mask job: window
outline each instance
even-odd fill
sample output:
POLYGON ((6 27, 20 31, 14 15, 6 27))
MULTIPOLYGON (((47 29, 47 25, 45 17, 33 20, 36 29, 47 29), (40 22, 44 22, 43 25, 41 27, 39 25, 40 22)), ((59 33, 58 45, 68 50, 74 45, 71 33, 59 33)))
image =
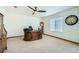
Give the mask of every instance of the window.
POLYGON ((50 31, 61 32, 63 32, 63 18, 62 17, 58 17, 56 18, 55 18, 51 20, 50 21, 50 31))

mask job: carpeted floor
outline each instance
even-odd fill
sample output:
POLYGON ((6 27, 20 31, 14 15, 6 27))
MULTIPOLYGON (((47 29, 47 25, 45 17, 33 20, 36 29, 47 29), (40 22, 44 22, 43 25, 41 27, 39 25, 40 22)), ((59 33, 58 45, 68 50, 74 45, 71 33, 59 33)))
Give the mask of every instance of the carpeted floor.
POLYGON ((33 41, 25 41, 24 42, 23 37, 12 38, 8 39, 8 49, 3 52, 6 53, 63 53, 66 52, 64 53, 68 52, 66 53, 75 52, 79 53, 79 45, 71 42, 66 41, 59 39, 51 37, 44 35, 43 34, 43 38, 39 40, 33 41))

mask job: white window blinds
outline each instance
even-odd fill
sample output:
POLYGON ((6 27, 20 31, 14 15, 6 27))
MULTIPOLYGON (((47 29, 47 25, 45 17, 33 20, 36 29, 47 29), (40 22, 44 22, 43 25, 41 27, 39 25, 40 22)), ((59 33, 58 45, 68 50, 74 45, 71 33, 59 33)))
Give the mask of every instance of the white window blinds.
POLYGON ((61 17, 56 17, 58 18, 51 19, 50 22, 50 31, 61 32, 63 32, 63 18, 61 17))

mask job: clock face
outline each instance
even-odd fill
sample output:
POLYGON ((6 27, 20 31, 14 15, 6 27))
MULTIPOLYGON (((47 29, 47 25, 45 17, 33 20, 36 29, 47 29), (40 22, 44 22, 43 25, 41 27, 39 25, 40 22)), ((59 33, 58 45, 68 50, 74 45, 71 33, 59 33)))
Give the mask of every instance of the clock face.
POLYGON ((68 25, 73 25, 77 23, 78 21, 78 17, 74 15, 71 15, 69 16, 65 19, 65 23, 68 25))

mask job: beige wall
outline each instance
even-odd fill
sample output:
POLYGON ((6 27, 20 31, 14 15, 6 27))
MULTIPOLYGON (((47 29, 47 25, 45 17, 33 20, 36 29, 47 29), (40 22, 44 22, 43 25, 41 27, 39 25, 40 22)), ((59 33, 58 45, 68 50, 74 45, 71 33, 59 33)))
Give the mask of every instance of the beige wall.
POLYGON ((43 18, 45 20, 43 20, 45 24, 44 31, 47 35, 48 34, 62 38, 69 40, 74 41, 79 43, 79 20, 78 23, 72 26, 66 25, 65 22, 65 18, 70 15, 77 15, 79 19, 79 7, 74 7, 74 8, 60 12, 53 15, 48 16, 43 18), (55 17, 59 17, 57 16, 62 17, 63 17, 64 22, 63 23, 63 32, 51 32, 50 29, 50 20, 54 18, 55 17))

